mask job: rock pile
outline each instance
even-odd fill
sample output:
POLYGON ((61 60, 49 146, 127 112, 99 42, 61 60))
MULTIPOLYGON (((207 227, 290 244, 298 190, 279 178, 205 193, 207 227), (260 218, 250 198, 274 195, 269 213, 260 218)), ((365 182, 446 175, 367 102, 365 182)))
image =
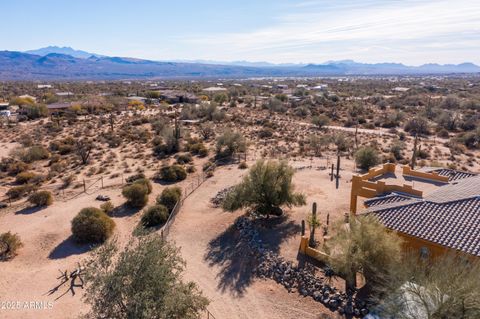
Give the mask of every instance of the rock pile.
POLYGON ((212 198, 211 198, 210 202, 212 203, 213 207, 217 208, 221 206, 227 195, 234 187, 233 185, 232 187, 228 187, 221 190, 212 198))
POLYGON ((261 240, 258 232, 249 218, 242 216, 235 221, 235 226, 240 235, 240 240, 243 245, 247 246, 252 256, 256 257, 258 264, 254 271, 258 277, 272 279, 283 286, 290 292, 297 292, 304 296, 310 296, 315 300, 322 303, 333 311, 337 311, 341 314, 353 315, 359 317, 368 314, 366 303, 352 296, 348 296, 326 282, 325 276, 315 276, 313 267, 308 267, 300 268, 289 261, 265 248, 261 240))

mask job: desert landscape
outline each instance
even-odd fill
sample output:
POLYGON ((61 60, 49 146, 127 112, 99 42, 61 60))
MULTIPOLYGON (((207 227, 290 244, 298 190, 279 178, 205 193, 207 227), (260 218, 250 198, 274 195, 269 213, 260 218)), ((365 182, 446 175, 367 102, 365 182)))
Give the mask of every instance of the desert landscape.
MULTIPOLYGON (((322 79, 324 86, 321 92, 314 91, 318 80, 231 81, 215 86, 220 90, 213 94, 203 90, 197 82, 165 82, 169 90, 151 90, 149 82, 117 83, 89 86, 85 94, 83 84, 54 83, 51 90, 38 89, 34 84, 22 83, 24 91, 39 101, 56 100, 46 106, 27 97, 9 97, 10 105, 18 105, 17 114, 3 118, 1 130, 2 160, 2 201, 0 233, 14 233, 22 244, 2 267, 0 294, 4 300, 38 301, 45 304, 46 309, 19 309, 2 313, 4 318, 60 318, 81 316, 89 311, 84 299, 85 287, 78 278, 64 280, 62 276, 83 268, 94 247, 91 243, 81 243, 73 232, 72 221, 82 208, 93 207, 104 211, 115 225, 112 235, 119 247, 125 247, 145 229, 160 235, 176 245, 186 263, 184 280, 195 282, 209 302, 206 314, 214 318, 335 318, 343 314, 270 279, 255 275, 257 260, 242 243, 234 224, 238 217, 252 213, 242 208, 232 213, 221 208, 221 198, 245 177, 258 160, 284 161, 292 168, 294 190, 303 193, 306 203, 285 209, 281 216, 256 219, 259 236, 267 249, 288 261, 310 266, 323 279, 325 267, 302 256, 299 251, 302 234, 301 224, 310 217, 312 203, 318 205, 318 219, 326 234, 331 227, 348 217, 352 176, 383 162, 410 164, 414 159, 417 166, 455 169, 478 173, 480 154, 477 143, 469 141, 478 138, 478 102, 480 82, 475 78, 434 78, 413 79, 322 79), (146 207, 156 207, 163 190, 179 187, 181 206, 151 227, 145 226, 146 207), (124 190, 145 179, 151 189, 144 202, 134 206, 124 190), (48 201, 37 203, 33 194, 47 193, 48 201), (65 98, 54 95, 61 88, 74 94, 65 98), (94 92, 104 92, 113 88, 119 93, 103 96, 94 92), (170 101, 173 90, 177 99, 195 99, 187 102, 170 101), (336 177, 337 157, 340 161, 338 181, 336 177), (130 98, 128 92, 136 92, 141 97, 130 98), (362 149, 368 153, 367 160, 361 158, 362 149), (408 89, 398 93, 399 85, 408 89), (173 167, 173 175, 165 171, 173 167)), ((333 278, 332 286, 342 292, 344 284, 342 277, 333 278)), ((9 96, 11 88, 6 84, 2 88, 2 96, 9 96)), ((409 184, 429 190, 420 180, 409 184)))
POLYGON ((472 0, 369 0, 155 1, 84 0, 80 1, 0 1, 2 16, 0 59, 0 319, 480 319, 480 69, 479 42, 480 2, 472 0))

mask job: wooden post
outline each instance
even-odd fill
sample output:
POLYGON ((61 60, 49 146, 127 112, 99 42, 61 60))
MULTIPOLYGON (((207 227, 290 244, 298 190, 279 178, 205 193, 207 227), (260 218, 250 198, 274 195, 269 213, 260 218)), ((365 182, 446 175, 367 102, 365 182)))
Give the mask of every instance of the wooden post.
POLYGON ((104 186, 103 175, 102 177, 101 175, 101 187, 103 190, 104 186))
POLYGON ((304 236, 305 234, 305 222, 303 219, 301 222, 301 235, 304 236))
POLYGON ((86 183, 84 178, 83 180, 83 184, 84 192, 86 192, 86 183))
POLYGON ((339 179, 340 163, 340 155, 337 156, 337 160, 336 177, 336 189, 340 188, 339 187, 339 179))
POLYGON ((334 165, 332 162, 331 169, 331 175, 330 173, 331 177, 330 180, 333 181, 334 173, 334 165))

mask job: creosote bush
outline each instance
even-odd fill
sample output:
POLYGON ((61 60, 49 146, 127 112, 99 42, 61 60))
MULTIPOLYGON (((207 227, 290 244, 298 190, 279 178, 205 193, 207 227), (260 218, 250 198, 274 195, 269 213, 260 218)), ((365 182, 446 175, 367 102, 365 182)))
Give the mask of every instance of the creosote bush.
POLYGON ((18 184, 26 184, 30 182, 36 175, 32 172, 25 171, 18 174, 15 178, 15 182, 18 184))
POLYGON ((380 159, 377 151, 373 148, 369 146, 365 146, 367 147, 361 147, 355 154, 355 158, 358 166, 362 169, 367 170, 372 167, 380 163, 380 159))
POLYGON ((53 196, 51 192, 47 191, 37 191, 29 196, 28 201, 38 207, 51 205, 53 202, 53 196))
POLYGON ((139 183, 135 183, 130 185, 125 186, 122 190, 122 194, 127 200, 127 205, 131 207, 138 208, 142 208, 147 204, 149 191, 146 185, 139 183))
POLYGON ((10 232, 5 232, 7 233, 0 234, 0 260, 4 260, 3 261, 11 259, 15 256, 16 256, 18 249, 22 247, 23 245, 21 241, 19 236, 17 234, 13 234, 10 232))
POLYGON ((164 224, 167 220, 169 215, 169 210, 164 205, 158 204, 157 205, 151 206, 146 209, 143 214, 141 220, 142 225, 145 227, 152 227, 164 224))
POLYGON ((176 164, 169 166, 165 166, 161 168, 159 173, 156 175, 156 179, 161 181, 168 182, 176 182, 184 180, 187 176, 187 174, 185 170, 182 166, 176 164))
POLYGON ((111 201, 108 201, 100 205, 100 209, 108 215, 110 215, 113 211, 115 207, 111 201))
POLYGON ((182 193, 182 191, 180 187, 168 187, 163 190, 161 194, 157 199, 157 203, 163 205, 168 208, 168 211, 171 212, 175 206, 178 201, 180 200, 182 193))
POLYGON ((79 243, 97 244, 102 243, 112 235, 115 225, 114 221, 101 210, 93 207, 89 207, 81 210, 72 221, 72 226, 71 228, 74 239, 79 243))

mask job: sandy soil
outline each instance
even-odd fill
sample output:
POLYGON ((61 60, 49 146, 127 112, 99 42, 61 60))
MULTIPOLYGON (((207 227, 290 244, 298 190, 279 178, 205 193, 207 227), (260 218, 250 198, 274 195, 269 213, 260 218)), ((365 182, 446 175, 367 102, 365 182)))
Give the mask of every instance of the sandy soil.
MULTIPOLYGON (((186 279, 195 281, 211 301, 209 310, 217 318, 300 318, 317 318, 321 315, 332 318, 336 316, 310 298, 304 298, 295 293, 290 294, 282 287, 270 280, 257 279, 252 276, 250 262, 238 249, 234 231, 230 227, 237 216, 242 213, 228 213, 211 206, 210 199, 220 190, 239 182, 244 171, 233 168, 224 167, 216 171, 215 176, 208 180, 186 200, 170 232, 170 239, 180 246, 182 255, 187 261, 186 279)), ((270 231, 278 232, 273 238, 284 237, 271 247, 280 251, 289 258, 295 260, 298 249, 300 221, 306 215, 307 207, 290 211, 290 220, 283 223, 277 228, 263 232, 263 236, 270 231)), ((305 171, 299 173, 295 178, 299 190, 305 191, 310 202, 323 200, 333 187, 325 183, 326 171, 305 171), (324 193, 317 191, 323 187, 327 189, 324 193)), ((321 202, 323 212, 339 210, 335 206, 336 201, 321 202)))
MULTIPOLYGON (((99 207, 100 202, 94 200, 96 194, 81 196, 67 202, 56 201, 52 206, 42 210, 27 209, 2 216, 0 227, 0 233, 9 230, 20 235, 24 246, 20 251, 18 256, 8 262, 1 263, 0 284, 0 294, 2 301, 48 301, 53 302, 53 308, 45 310, 2 310, 0 318, 71 318, 88 309, 81 300, 82 290, 77 287, 75 297, 68 290, 70 286, 64 285, 51 295, 49 291, 61 282, 55 278, 60 275, 60 271, 74 271, 78 261, 87 256, 88 247, 78 247, 70 238, 70 221, 82 207, 94 206, 99 207)), ((132 232, 135 216, 129 216, 115 219, 120 242, 127 240, 126 235, 132 232)), ((108 194, 116 206, 124 202, 118 190, 105 190, 101 194, 108 194)))

